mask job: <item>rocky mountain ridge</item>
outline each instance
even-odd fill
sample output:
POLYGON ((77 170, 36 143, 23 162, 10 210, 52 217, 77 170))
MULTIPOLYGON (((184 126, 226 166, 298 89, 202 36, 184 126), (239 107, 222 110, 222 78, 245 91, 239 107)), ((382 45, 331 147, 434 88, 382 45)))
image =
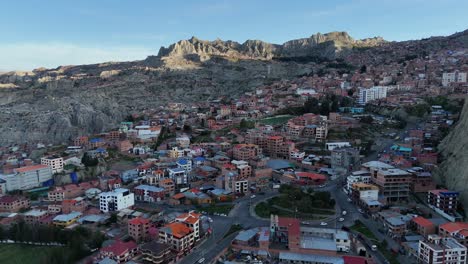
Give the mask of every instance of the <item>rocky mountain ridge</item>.
POLYGON ((158 57, 182 57, 192 55, 198 55, 202 60, 208 58, 213 55, 249 59, 262 59, 269 60, 275 57, 294 57, 318 55, 333 59, 341 53, 355 47, 373 47, 386 42, 383 38, 378 37, 360 40, 355 40, 345 32, 332 32, 325 34, 318 33, 306 38, 299 39, 288 41, 281 45, 266 42, 259 40, 248 40, 241 44, 234 41, 223 41, 219 39, 212 41, 201 40, 195 37, 188 40, 182 40, 167 47, 163 47, 159 50, 158 57))
POLYGON ((233 41, 206 41, 195 38, 180 41, 166 48, 161 48, 157 56, 151 56, 141 61, 119 62, 110 62, 88 65, 62 66, 52 69, 39 68, 31 72, 9 72, 0 74, 0 127, 0 144, 5 145, 28 142, 57 143, 67 143, 71 138, 81 135, 101 132, 114 128, 127 115, 163 106, 168 102, 185 102, 204 101, 222 96, 234 98, 259 86, 281 79, 292 79, 298 76, 308 75, 326 67, 327 63, 338 57, 346 63, 359 67, 363 60, 373 64, 394 62, 419 50, 429 53, 450 49, 454 45, 465 45, 468 31, 450 36, 403 42, 386 42, 379 38, 355 40, 344 32, 334 32, 326 34, 315 34, 308 38, 289 41, 281 45, 268 43, 258 40, 249 40, 241 44, 233 41), (289 58, 309 58, 320 57, 324 60, 305 59, 301 61, 289 58))

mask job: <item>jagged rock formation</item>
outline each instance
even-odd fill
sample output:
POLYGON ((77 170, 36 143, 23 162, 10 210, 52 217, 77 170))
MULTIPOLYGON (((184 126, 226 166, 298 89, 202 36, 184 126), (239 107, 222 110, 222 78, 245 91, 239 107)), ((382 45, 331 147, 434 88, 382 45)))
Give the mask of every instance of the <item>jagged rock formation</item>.
POLYGON ((182 40, 166 48, 162 47, 157 55, 160 57, 183 57, 196 54, 203 59, 209 58, 211 56, 222 56, 234 58, 266 59, 268 60, 274 57, 290 57, 313 56, 320 56, 328 58, 334 58, 342 52, 357 47, 371 47, 376 46, 385 42, 382 38, 378 37, 369 39, 359 40, 355 40, 345 32, 330 32, 332 33, 322 34, 318 33, 308 38, 293 40, 287 42, 281 45, 268 43, 260 40, 248 40, 242 44, 232 41, 223 41, 219 39, 212 41, 206 41, 193 37, 188 40, 182 40))
POLYGON ((447 48, 454 44, 461 45, 466 42, 468 31, 451 36, 411 42, 386 42, 379 38, 355 40, 344 32, 334 32, 326 34, 315 34, 308 38, 289 41, 281 45, 268 43, 258 40, 248 40, 242 44, 232 41, 206 41, 195 38, 180 41, 165 48, 161 48, 157 56, 150 56, 143 61, 123 62, 110 62, 90 65, 62 66, 55 69, 40 68, 30 72, 9 72, 0 74, 0 144, 9 144, 29 142, 56 143, 65 142, 78 135, 102 132, 113 128, 127 115, 149 109, 155 109, 169 102, 192 102, 218 98, 222 96, 233 98, 268 82, 281 79, 289 79, 313 72, 324 66, 313 60, 291 60, 290 57, 320 57, 327 61, 341 56, 347 63, 360 62, 362 58, 369 58, 377 64, 399 59, 416 46, 426 51, 438 50, 443 46, 447 48), (384 49, 398 50, 401 54, 389 53, 384 49))
POLYGON ((436 178, 440 184, 444 185, 451 190, 459 191, 461 195, 461 200, 465 207, 466 212, 468 208, 468 139, 467 135, 468 131, 468 101, 466 100, 459 120, 455 128, 451 131, 447 137, 445 137, 438 147, 441 157, 443 161, 440 165, 435 174, 436 178))

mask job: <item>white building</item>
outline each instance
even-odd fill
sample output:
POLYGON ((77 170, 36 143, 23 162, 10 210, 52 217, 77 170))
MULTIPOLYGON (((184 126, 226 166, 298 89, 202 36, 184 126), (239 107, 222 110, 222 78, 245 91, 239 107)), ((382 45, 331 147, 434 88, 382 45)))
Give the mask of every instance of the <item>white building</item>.
POLYGON ((315 89, 311 88, 299 88, 296 90, 296 94, 301 95, 312 95, 316 94, 316 93, 315 89))
POLYGON ((141 125, 139 126, 135 126, 135 128, 137 132, 137 137, 144 140, 148 140, 153 138, 157 138, 159 135, 161 131, 161 128, 159 127, 153 127, 146 125, 141 125))
POLYGON ((351 146, 350 142, 330 142, 325 144, 327 150, 331 151, 337 148, 351 147, 351 146))
POLYGON ((197 240, 200 236, 200 214, 196 213, 193 211, 189 211, 188 213, 184 213, 176 217, 175 220, 176 222, 180 222, 185 224, 194 231, 194 236, 197 240))
POLYGON ((463 72, 455 71, 456 72, 448 73, 443 73, 442 80, 442 85, 445 87, 449 85, 451 83, 466 83, 467 79, 467 73, 463 72))
POLYGON ((453 238, 443 238, 438 235, 433 234, 428 236, 428 241, 419 240, 418 259, 419 263, 446 264, 444 263, 457 264, 463 264, 467 263, 467 248, 458 242, 453 238))
POLYGON ((181 149, 188 148, 190 145, 190 138, 186 135, 181 136, 176 138, 176 143, 178 147, 183 148, 181 149))
POLYGON ((169 177, 170 178, 174 181, 175 185, 184 185, 188 183, 188 179, 186 171, 182 168, 170 168, 168 169, 169 177))
POLYGON ((43 183, 47 182, 52 179, 52 170, 49 166, 40 164, 42 165, 35 165, 18 168, 14 169, 14 173, 5 175, 0 175, 0 179, 4 180, 6 182, 2 186, 2 191, 8 192, 16 190, 26 190, 42 186, 43 183))
POLYGON ((371 101, 379 99, 386 98, 387 96, 387 89, 389 89, 385 86, 374 86, 374 87, 366 89, 364 88, 360 88, 359 90, 359 94, 358 103, 363 105, 371 101))
POLYGON ((64 167, 64 161, 62 157, 52 156, 50 157, 45 157, 41 158, 41 164, 49 166, 52 169, 53 173, 59 173, 63 171, 64 167))
POLYGON ((101 193, 99 196, 100 210, 103 212, 109 212, 118 211, 123 209, 128 208, 134 205, 134 194, 127 189, 122 188, 118 188, 113 191, 101 193))
POLYGON ((371 183, 371 179, 370 172, 365 170, 362 170, 353 172, 352 173, 351 175, 347 177, 347 181, 346 190, 347 192, 351 192, 352 186, 355 183, 364 183, 368 184, 371 183))
POLYGON ((179 159, 176 163, 178 168, 179 168, 183 169, 186 173, 187 175, 191 170, 192 172, 192 160, 183 158, 181 159, 179 159))

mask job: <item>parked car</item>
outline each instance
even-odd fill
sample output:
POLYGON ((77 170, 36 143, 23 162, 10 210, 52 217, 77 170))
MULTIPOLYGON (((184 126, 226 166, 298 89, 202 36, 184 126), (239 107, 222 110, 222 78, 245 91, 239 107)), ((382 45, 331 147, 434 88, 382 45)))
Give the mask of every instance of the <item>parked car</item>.
POLYGON ((343 222, 345 219, 341 217, 341 218, 338 219, 339 222, 343 222))
POLYGON ((252 199, 256 197, 256 195, 251 195, 250 198, 252 199))
POLYGON ((375 244, 371 246, 371 250, 373 251, 377 251, 378 247, 377 249, 377 244, 376 246, 375 244))
POLYGON ((343 216, 347 214, 347 211, 342 211, 342 214, 343 216))
POLYGON ((325 226, 329 224, 325 222, 321 222, 320 224, 321 226, 325 226))

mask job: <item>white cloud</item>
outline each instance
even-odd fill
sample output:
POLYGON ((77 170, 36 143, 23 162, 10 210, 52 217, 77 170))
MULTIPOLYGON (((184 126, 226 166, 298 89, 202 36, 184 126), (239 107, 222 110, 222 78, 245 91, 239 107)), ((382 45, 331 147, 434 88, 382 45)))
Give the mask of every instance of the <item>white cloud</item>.
POLYGON ((90 64, 111 61, 126 61, 143 59, 150 55, 156 54, 158 50, 137 46, 113 46, 109 47, 95 46, 84 46, 67 43, 60 43, 55 42, 51 43, 20 43, 0 44, 0 69, 5 70, 31 70, 39 67, 54 68, 63 65, 67 65, 90 64))

